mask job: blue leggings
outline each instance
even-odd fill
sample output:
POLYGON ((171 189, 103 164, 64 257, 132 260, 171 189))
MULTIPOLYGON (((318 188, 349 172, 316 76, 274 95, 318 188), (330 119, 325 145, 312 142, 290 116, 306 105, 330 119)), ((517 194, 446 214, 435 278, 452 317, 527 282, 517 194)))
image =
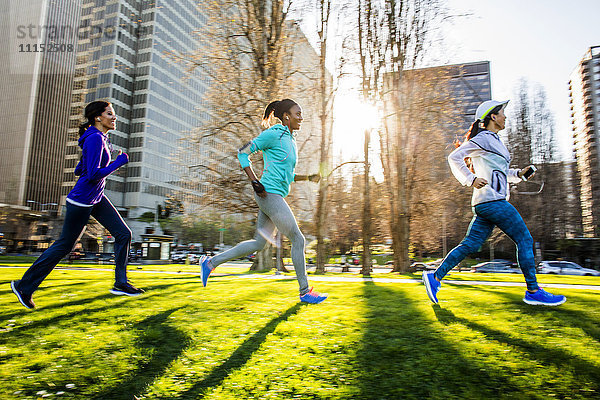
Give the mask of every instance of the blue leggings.
POLYGON ((517 262, 525 278, 528 290, 535 290, 539 288, 536 277, 535 262, 533 248, 533 238, 518 211, 506 199, 479 204, 474 207, 474 215, 466 235, 462 242, 452 250, 448 254, 435 272, 435 277, 440 280, 453 268, 470 254, 478 251, 491 234, 495 226, 501 229, 517 246, 517 262))
POLYGON ((104 196, 100 202, 90 207, 77 206, 67 202, 65 218, 61 235, 31 266, 25 273, 18 285, 20 291, 26 294, 32 294, 60 261, 65 256, 71 251, 84 230, 91 215, 110 232, 115 239, 115 279, 117 283, 127 283, 126 265, 132 233, 108 198, 104 196))

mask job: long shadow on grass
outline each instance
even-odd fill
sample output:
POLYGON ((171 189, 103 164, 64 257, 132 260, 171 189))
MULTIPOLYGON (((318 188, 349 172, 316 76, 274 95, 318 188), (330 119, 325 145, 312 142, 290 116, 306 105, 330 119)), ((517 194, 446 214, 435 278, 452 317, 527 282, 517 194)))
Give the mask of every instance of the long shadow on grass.
MULTIPOLYGON (((597 319, 593 318, 585 312, 568 308, 568 302, 566 305, 557 307, 550 307, 527 305, 522 300, 522 294, 517 294, 507 291, 496 291, 478 287, 477 290, 491 293, 503 297, 520 308, 521 312, 530 315, 542 314, 546 315, 551 312, 564 326, 575 326, 583 330, 589 336, 600 343, 600 325, 597 319)), ((578 299, 579 303, 587 304, 591 309, 597 306, 595 302, 583 299, 579 296, 570 293, 567 297, 567 302, 578 299)), ((561 294, 559 289, 556 293, 561 294)))
POLYGON ((177 397, 177 399, 197 399, 204 398, 210 389, 219 385, 229 376, 234 372, 242 368, 259 348, 269 334, 275 331, 278 325, 297 313, 304 304, 298 303, 276 318, 272 319, 269 323, 241 344, 231 355, 226 361, 216 368, 205 378, 177 397))
MULTIPOLYGON (((5 343, 10 341, 14 335, 48 326, 53 326, 59 324, 64 320, 82 317, 81 312, 75 313, 75 311, 66 309, 66 312, 46 318, 43 317, 30 323, 14 327, 10 332, 3 333, 0 337, 0 344, 5 343)), ((85 298, 66 302, 59 302, 55 304, 36 311, 36 313, 41 313, 47 310, 58 308, 63 308, 88 304, 99 300, 118 299, 123 299, 109 293, 99 295, 85 298)), ((157 290, 174 287, 172 283, 171 284, 155 285, 148 288, 148 292, 140 298, 127 298, 129 302, 143 303, 151 297, 158 295, 165 295, 165 293, 160 293, 152 294, 152 290, 157 290)), ((97 307, 87 307, 82 314, 86 317, 92 314, 117 307, 113 302, 109 302, 97 307)), ((20 316, 31 311, 24 310, 23 312, 0 316, 1 320, 8 320, 16 316, 20 316)), ((190 282, 186 284, 197 284, 197 282, 190 282)), ((187 283, 177 284, 178 287, 187 283)), ((126 303, 120 306, 126 307, 126 303)), ((89 318, 94 320, 94 317, 89 318)))
POLYGON ((542 346, 535 342, 535 332, 531 334, 531 341, 525 340, 466 319, 454 315, 451 310, 440 308, 438 304, 433 306, 438 321, 444 324, 450 324, 457 323, 482 334, 489 339, 504 343, 519 350, 524 353, 530 358, 536 360, 545 365, 553 365, 559 370, 563 370, 567 364, 568 370, 572 371, 574 376, 588 380, 590 382, 595 382, 596 390, 600 389, 597 382, 600 375, 600 367, 595 365, 572 354, 557 348, 542 346))
POLYGON ((127 377, 114 386, 107 388, 90 398, 101 400, 111 399, 118 400, 131 400, 136 395, 144 392, 147 385, 151 384, 155 379, 163 374, 173 360, 177 359, 189 343, 189 339, 185 334, 168 323, 169 316, 182 307, 177 307, 149 317, 133 326, 132 329, 143 332, 137 340, 136 348, 143 349, 143 353, 152 353, 151 358, 136 369, 130 372, 127 377))
POLYGON ((473 399, 485 398, 494 399, 518 393, 522 390, 498 371, 495 365, 486 365, 485 359, 467 358, 462 354, 457 344, 445 339, 443 329, 436 328, 436 324, 423 313, 420 302, 428 301, 424 291, 419 299, 412 296, 413 288, 379 286, 366 281, 363 287, 365 301, 368 307, 362 346, 357 352, 356 381, 360 391, 356 399, 440 399, 444 398, 473 399))
MULTIPOLYGON (((80 279, 76 281, 78 282, 68 283, 62 283, 46 285, 42 288, 42 290, 46 289, 57 288, 62 287, 77 286, 81 285, 84 281, 85 280, 80 279)), ((0 287, 3 289, 0 289, 0 295, 7 294, 12 294, 12 291, 10 285, 11 280, 7 280, 9 281, 4 281, 0 282, 0 287)))
MULTIPOLYGON (((104 298, 115 298, 115 295, 110 294, 107 287, 102 293, 95 296, 82 298, 68 301, 58 301, 50 305, 43 305, 43 288, 40 289, 41 305, 39 304, 35 311, 23 309, 13 293, 9 291, 12 297, 14 306, 19 307, 20 311, 8 314, 0 314, 0 319, 9 319, 13 317, 35 312, 38 313, 55 309, 60 309, 71 306, 81 305, 104 298)), ((192 284, 198 284, 200 283, 196 280, 190 282, 163 284, 161 285, 145 286, 146 292, 151 292, 152 290, 168 288, 176 285, 178 286, 192 284)), ((63 286, 85 286, 88 282, 83 281, 75 284, 69 284, 63 286)), ((36 294, 33 295, 34 301, 36 300, 36 294)))

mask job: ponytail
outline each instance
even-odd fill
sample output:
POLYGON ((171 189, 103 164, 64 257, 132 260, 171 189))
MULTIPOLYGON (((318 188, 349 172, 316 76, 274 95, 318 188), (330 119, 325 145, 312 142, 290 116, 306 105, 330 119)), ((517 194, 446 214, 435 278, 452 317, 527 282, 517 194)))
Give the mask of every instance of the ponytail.
POLYGON ((281 102, 279 101, 274 101, 269 103, 264 112, 263 118, 261 122, 261 126, 265 129, 267 129, 274 125, 278 123, 282 123, 280 118, 275 117, 275 110, 276 106, 281 102))
POLYGON ((298 104, 296 102, 290 99, 285 99, 278 101, 274 101, 268 104, 264 112, 262 121, 261 126, 266 129, 278 123, 282 124, 283 118, 284 113, 289 111, 293 106, 298 104))
POLYGON ((79 137, 83 136, 83 135, 88 128, 93 125, 92 124, 91 121, 87 121, 79 126, 79 133, 78 131, 79 137))
MULTIPOLYGON (((477 135, 481 130, 481 123, 480 119, 476 119, 473 123, 465 136, 465 142, 471 139, 477 135)), ((467 156, 464 160, 467 167, 470 171, 474 173, 474 171, 471 158, 467 156)), ((455 139, 454 144, 457 149, 462 143, 459 139, 455 139)))
POLYGON ((473 123, 470 128, 465 137, 466 142, 467 141, 471 139, 477 135, 481 130, 480 123, 482 122, 478 119, 473 122, 473 123))

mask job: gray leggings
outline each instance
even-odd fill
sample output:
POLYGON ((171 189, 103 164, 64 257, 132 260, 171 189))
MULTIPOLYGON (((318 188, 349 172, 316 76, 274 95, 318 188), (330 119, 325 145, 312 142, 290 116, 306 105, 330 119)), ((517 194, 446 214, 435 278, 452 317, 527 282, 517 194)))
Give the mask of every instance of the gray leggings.
POLYGON ((230 249, 213 257, 210 263, 214 267, 231 260, 239 258, 263 249, 267 242, 267 238, 271 238, 274 233, 276 228, 289 239, 292 245, 291 250, 291 256, 300 289, 300 295, 306 294, 309 290, 308 279, 306 272, 305 255, 305 239, 299 228, 295 218, 290 208, 282 196, 276 194, 268 193, 265 198, 260 197, 255 194, 255 198, 259 207, 259 211, 257 221, 257 229, 253 239, 242 242, 230 249))

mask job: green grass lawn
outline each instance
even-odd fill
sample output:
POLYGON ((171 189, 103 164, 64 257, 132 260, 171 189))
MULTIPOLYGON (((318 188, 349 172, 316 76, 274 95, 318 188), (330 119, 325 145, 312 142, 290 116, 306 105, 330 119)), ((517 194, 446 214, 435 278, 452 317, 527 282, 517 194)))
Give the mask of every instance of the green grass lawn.
POLYGON ((300 305, 297 300, 297 284, 295 280, 281 281, 214 276, 206 289, 195 275, 129 274, 134 283, 146 289, 147 293, 135 299, 109 295, 112 272, 54 270, 34 297, 39 308, 33 311, 23 309, 10 291, 9 281, 20 277, 24 269, 4 269, 0 285, 0 399, 163 399, 548 399, 600 399, 600 291, 552 290, 567 295, 568 302, 557 308, 530 307, 521 301, 524 289, 509 287, 443 285, 439 306, 430 305, 422 285, 415 283, 344 283, 314 282, 317 290, 330 292, 330 298, 321 305, 300 305))

